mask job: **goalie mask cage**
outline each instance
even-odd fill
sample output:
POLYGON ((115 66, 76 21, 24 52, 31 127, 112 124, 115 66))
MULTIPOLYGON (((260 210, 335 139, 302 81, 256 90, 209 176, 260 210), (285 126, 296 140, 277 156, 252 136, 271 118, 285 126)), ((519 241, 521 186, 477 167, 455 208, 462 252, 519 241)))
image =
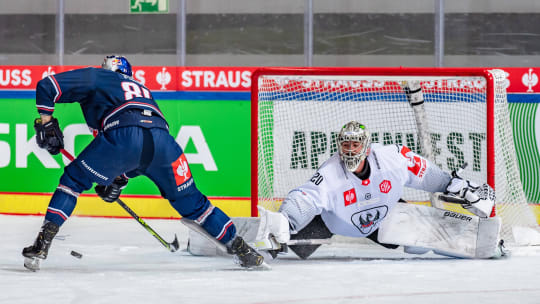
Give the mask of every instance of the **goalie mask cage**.
MULTIPOLYGON (((507 103, 504 70, 478 68, 262 68, 252 74, 252 115, 251 119, 252 153, 251 198, 252 216, 257 216, 257 205, 276 211, 290 190, 308 181, 320 165, 337 151, 337 133, 347 121, 355 120, 365 125, 372 135, 372 142, 404 145, 428 158, 443 169, 449 172, 467 163, 463 176, 475 182, 486 182, 496 190, 496 212, 503 220, 502 238, 513 243, 526 243, 524 232, 517 227, 536 230, 538 226, 522 190, 507 103), (412 81, 420 81, 425 103, 412 108, 402 87, 412 81)), ((426 192, 405 188, 403 199, 414 202, 430 202, 430 196, 426 192)))

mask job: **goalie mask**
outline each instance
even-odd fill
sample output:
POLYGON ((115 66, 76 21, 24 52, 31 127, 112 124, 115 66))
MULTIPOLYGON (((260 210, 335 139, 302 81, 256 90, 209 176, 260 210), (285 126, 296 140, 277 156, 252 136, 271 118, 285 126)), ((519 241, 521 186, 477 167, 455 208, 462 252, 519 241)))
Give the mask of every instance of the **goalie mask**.
POLYGON ((131 77, 132 75, 132 69, 130 64, 126 58, 122 56, 112 55, 110 56, 106 56, 101 66, 104 69, 110 70, 112 71, 121 73, 131 77))
POLYGON ((349 171, 354 172, 367 156, 370 143, 371 143, 371 137, 365 126, 355 121, 351 121, 344 125, 341 130, 338 137, 339 153, 341 160, 344 162, 345 166, 349 171))

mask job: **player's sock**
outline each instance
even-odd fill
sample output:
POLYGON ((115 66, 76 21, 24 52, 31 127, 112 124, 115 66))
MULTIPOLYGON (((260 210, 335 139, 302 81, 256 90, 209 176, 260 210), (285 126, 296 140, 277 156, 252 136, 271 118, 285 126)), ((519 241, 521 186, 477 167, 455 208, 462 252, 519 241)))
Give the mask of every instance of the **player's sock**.
POLYGON ((46 259, 53 239, 58 232, 59 226, 52 222, 46 222, 42 227, 33 245, 24 248, 22 252, 23 257, 32 258, 46 259))

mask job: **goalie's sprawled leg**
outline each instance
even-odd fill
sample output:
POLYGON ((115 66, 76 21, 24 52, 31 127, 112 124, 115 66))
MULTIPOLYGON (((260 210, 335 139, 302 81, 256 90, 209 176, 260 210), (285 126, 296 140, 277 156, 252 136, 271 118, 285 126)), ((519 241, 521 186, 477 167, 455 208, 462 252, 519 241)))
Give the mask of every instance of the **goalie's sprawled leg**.
POLYGON ((200 192, 196 187, 192 179, 185 181, 181 191, 177 191, 175 186, 172 196, 165 195, 169 200, 173 208, 177 210, 183 217, 190 220, 188 227, 196 230, 215 242, 220 247, 224 247, 228 253, 236 256, 240 265, 248 268, 261 265, 264 261, 263 257, 249 246, 236 232, 236 228, 231 219, 221 210, 211 204, 207 197, 200 192))
POLYGON ((407 253, 424 253, 428 250, 432 250, 436 253, 447 256, 463 258, 495 258, 501 256, 500 237, 501 221, 499 217, 483 218, 425 206, 409 204, 397 204, 380 226, 378 238, 379 242, 402 245, 408 247, 407 253))
POLYGON ((192 194, 179 200, 171 201, 171 205, 182 215, 186 218, 193 221, 187 226, 209 237, 214 239, 225 246, 227 252, 236 256, 240 265, 247 268, 261 265, 264 260, 262 256, 248 245, 242 238, 236 234, 236 228, 231 219, 222 211, 218 208, 213 206, 207 198, 195 189, 192 194), (195 206, 192 202, 198 202, 195 206), (203 229, 198 229, 198 226, 203 229))
MULTIPOLYGON (((332 237, 333 233, 331 233, 325 224, 320 215, 317 215, 308 225, 295 234, 291 234, 290 240, 319 239, 328 239, 332 237)), ((322 244, 315 244, 313 245, 292 245, 288 246, 296 255, 302 259, 306 259, 314 253, 322 244)))

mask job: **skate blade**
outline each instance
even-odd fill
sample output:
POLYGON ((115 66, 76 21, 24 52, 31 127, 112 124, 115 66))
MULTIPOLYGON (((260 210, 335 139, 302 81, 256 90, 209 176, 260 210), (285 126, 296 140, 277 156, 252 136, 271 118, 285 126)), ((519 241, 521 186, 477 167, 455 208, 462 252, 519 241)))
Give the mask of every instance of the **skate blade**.
POLYGON ((29 258, 25 257, 24 262, 24 267, 33 272, 40 270, 40 259, 36 258, 29 258))
POLYGON ((268 264, 265 262, 264 261, 261 265, 249 267, 243 268, 249 271, 265 271, 272 270, 272 267, 268 264))

